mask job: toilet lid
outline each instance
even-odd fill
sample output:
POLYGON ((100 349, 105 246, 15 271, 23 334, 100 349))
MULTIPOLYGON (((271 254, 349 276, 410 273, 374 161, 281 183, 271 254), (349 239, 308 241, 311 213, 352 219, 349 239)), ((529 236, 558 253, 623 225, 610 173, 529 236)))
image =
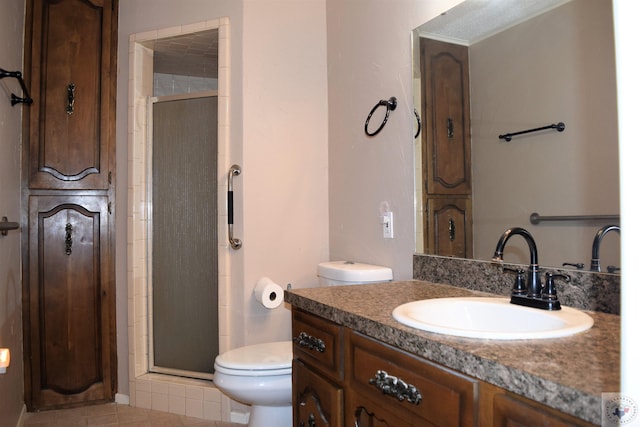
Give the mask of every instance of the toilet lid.
POLYGON ((281 341, 245 346, 231 350, 217 356, 215 362, 215 369, 221 372, 233 374, 233 371, 251 371, 253 375, 284 375, 291 372, 292 360, 292 341, 281 341))

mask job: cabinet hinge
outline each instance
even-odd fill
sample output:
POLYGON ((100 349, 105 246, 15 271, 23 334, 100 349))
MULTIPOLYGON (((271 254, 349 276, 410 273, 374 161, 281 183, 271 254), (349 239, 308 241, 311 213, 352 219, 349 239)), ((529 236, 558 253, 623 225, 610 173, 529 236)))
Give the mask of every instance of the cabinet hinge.
POLYGON ((107 209, 108 207, 108 213, 111 214, 112 214, 112 202, 108 202, 107 209))
POLYGON ((112 183, 112 173, 110 170, 108 173, 108 184, 111 185, 112 183))

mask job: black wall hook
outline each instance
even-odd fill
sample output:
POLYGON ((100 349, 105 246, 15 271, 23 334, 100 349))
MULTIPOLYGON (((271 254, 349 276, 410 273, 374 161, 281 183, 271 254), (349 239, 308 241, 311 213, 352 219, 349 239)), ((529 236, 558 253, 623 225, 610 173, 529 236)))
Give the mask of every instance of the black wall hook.
POLYGON ((390 112, 394 110, 397 106, 397 99, 394 97, 392 97, 388 100, 380 100, 373 108, 367 117, 364 128, 365 132, 368 136, 374 136, 380 132, 385 125, 388 119, 390 112), (386 106, 386 111, 384 119, 378 129, 373 132, 369 132, 368 127, 370 119, 376 110, 380 106, 386 106))
POLYGON ((29 94, 23 79, 20 71, 14 71, 10 72, 0 68, 0 79, 7 77, 15 78, 18 80, 23 92, 24 97, 19 97, 12 93, 11 96, 11 105, 14 106, 19 103, 23 103, 27 105, 31 105, 33 101, 29 94))

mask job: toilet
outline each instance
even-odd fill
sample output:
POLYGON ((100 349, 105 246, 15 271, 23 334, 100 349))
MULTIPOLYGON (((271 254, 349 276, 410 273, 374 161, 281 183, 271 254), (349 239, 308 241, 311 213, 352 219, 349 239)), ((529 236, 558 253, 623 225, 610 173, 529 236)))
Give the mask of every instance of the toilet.
MULTIPOLYGON (((292 363, 292 341, 279 341, 240 347, 218 355, 215 361, 214 383, 225 394, 235 400, 251 406, 248 427, 288 427, 292 425, 292 385, 291 381, 292 363)), ((335 286, 392 281, 392 270, 386 267, 343 261, 319 263, 318 268, 319 286, 335 286)))

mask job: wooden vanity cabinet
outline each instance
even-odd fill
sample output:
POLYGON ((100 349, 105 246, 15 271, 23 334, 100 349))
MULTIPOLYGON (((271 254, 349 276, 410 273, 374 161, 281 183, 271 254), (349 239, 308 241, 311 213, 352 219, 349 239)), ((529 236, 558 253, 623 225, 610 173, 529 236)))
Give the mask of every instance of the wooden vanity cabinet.
POLYGON ((595 427, 595 425, 587 422, 531 400, 491 385, 486 383, 481 396, 484 401, 485 405, 489 405, 483 413, 486 413, 489 421, 485 424, 496 427, 511 426, 546 427, 569 427, 573 426, 586 427, 595 427))
POLYGON ((590 426, 594 425, 539 403, 406 352, 294 307, 293 312, 293 427, 331 427, 351 426, 360 427, 459 426, 499 427, 514 426, 547 427, 590 426))
POLYGON ((297 427, 306 427, 323 426, 342 427, 344 418, 343 409, 343 383, 344 375, 343 352, 343 328, 336 324, 299 310, 293 310, 292 334, 294 343, 293 348, 292 378, 293 384, 293 425, 297 427))

